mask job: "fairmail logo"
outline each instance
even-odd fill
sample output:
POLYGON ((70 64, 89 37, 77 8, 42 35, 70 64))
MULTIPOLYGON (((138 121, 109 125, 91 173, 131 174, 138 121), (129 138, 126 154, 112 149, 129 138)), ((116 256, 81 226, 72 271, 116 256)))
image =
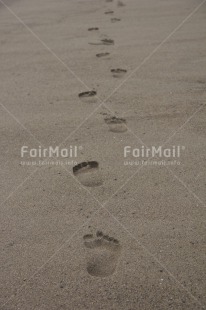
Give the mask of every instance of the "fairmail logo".
POLYGON ((147 147, 143 146, 140 148, 133 148, 130 146, 125 146, 124 149, 124 158, 130 157, 142 159, 149 158, 173 158, 180 158, 181 156, 182 151, 186 149, 185 148, 184 146, 173 146, 169 148, 165 148, 162 146, 155 146, 147 147))
POLYGON ((55 146, 55 147, 50 146, 47 148, 43 148, 40 146, 37 148, 31 148, 27 146, 22 146, 21 149, 21 158, 27 157, 34 158, 51 158, 55 157, 60 158, 76 158, 78 154, 78 150, 82 150, 82 147, 80 146, 73 146, 71 145, 67 148, 60 148, 59 146, 55 146))

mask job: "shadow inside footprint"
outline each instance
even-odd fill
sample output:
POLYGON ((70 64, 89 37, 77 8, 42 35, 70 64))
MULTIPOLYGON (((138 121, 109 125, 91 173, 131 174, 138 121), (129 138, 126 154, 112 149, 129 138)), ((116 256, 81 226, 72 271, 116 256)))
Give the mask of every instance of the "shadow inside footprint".
POLYGON ((114 45, 114 40, 105 38, 106 39, 103 39, 101 40, 102 44, 107 45, 114 45))
POLYGON ((127 70, 125 69, 118 68, 116 69, 111 69, 111 74, 112 72, 113 77, 118 78, 120 78, 124 76, 127 72, 127 70))
POLYGON ((97 161, 86 161, 88 162, 83 162, 73 167, 73 173, 82 185, 89 187, 101 186, 103 183, 103 182, 100 171, 99 170, 99 165, 97 161))
POLYGON ((92 103, 96 102, 97 100, 97 92, 93 90, 92 91, 88 91, 80 93, 78 94, 80 95, 78 95, 81 100, 85 102, 92 103))
POLYGON ((103 14, 113 14, 115 12, 113 11, 107 11, 103 14))
POLYGON ((95 238, 92 234, 85 235, 83 238, 85 247, 89 249, 88 253, 87 268, 88 273, 92 276, 100 277, 104 277, 111 276, 115 272, 118 262, 121 251, 121 247, 118 240, 107 235, 104 235, 101 231, 97 231, 95 238))
POLYGON ((97 27, 92 27, 87 29, 89 30, 87 31, 96 31, 100 29, 97 27))
POLYGON ((126 120, 123 118, 118 118, 114 116, 113 117, 109 117, 105 118, 105 122, 108 126, 110 131, 113 132, 119 133, 121 132, 125 132, 127 131, 126 120))
POLYGON ((96 54, 96 57, 100 58, 101 57, 106 57, 110 55, 110 53, 106 52, 102 52, 104 53, 100 53, 96 54))

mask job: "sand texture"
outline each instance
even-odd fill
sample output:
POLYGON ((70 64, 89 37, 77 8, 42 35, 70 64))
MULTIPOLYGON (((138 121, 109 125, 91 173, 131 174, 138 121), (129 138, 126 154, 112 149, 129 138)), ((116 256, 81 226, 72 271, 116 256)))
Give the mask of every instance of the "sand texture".
MULTIPOLYGON (((195 0, 65 0, 0 0, 0 137, 1 143, 0 162, 1 168, 0 191, 0 310, 195 310, 206 309, 206 233, 205 229, 206 219, 206 66, 206 1, 195 0), (166 165, 125 165, 124 149, 142 149, 161 145, 169 149, 180 145, 181 153, 180 164, 169 166, 170 158, 165 158, 166 165), (60 158, 62 165, 22 165, 21 151, 22 145, 34 150, 59 146, 73 150, 72 163, 65 165, 70 156, 60 158)), ((28 153, 24 159, 28 161, 34 160, 28 153)), ((127 160, 134 161, 134 156, 130 153, 127 160)))

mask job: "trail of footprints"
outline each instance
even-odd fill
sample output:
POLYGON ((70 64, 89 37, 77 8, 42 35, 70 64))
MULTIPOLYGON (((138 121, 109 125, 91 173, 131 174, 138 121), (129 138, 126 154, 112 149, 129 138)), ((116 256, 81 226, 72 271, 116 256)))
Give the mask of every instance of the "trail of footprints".
MULTIPOLYGON (((103 179, 99 167, 99 163, 96 161, 87 161, 80 163, 73 167, 73 174, 82 185, 89 187, 94 187, 103 185, 103 179)), ((119 118, 115 116, 107 116, 104 120, 108 127, 109 131, 116 133, 122 133, 127 131, 126 119, 122 118, 119 118)), ((81 92, 78 96, 82 102, 89 103, 95 103, 97 100, 97 93, 94 89, 89 91, 81 92)), ((115 69, 111 69, 111 73, 114 78, 121 78, 127 73, 126 69, 117 68, 115 69)), ((114 45, 114 40, 106 38, 101 40, 102 44, 107 45, 114 45)), ((111 53, 107 52, 96 53, 96 57, 101 58, 107 58, 111 53)), ((87 29, 90 31, 95 31, 100 29, 97 27, 92 27, 87 29)), ((109 14, 113 13, 113 11, 106 11, 105 14, 109 14)), ((121 21, 117 18, 113 18, 113 21, 121 21)))
POLYGON ((114 238, 107 235, 104 235, 101 231, 97 231, 95 237, 91 234, 84 235, 83 240, 84 238, 84 246, 88 249, 87 266, 87 271, 91 276, 100 277, 104 277, 111 276, 115 272, 118 262, 121 251, 121 247, 118 240, 114 238))
MULTIPOLYGON (((84 235, 84 244, 88 251, 87 264, 87 271, 91 276, 98 277, 104 277, 111 276, 115 271, 117 267, 119 258, 121 251, 121 247, 118 240, 102 233, 101 231, 97 231, 95 236, 91 234, 84 235)), ((86 161, 80 163, 73 167, 73 174, 82 185, 88 187, 94 187, 103 185, 103 179, 99 167, 99 163, 96 161, 86 161)), ((110 131, 116 133, 122 133, 127 131, 126 119, 122 118, 119 118, 115 116, 107 116, 104 120, 110 131)), ((97 100, 97 93, 94 89, 89 91, 82 92, 78 94, 80 101, 87 103, 95 103, 97 100)), ((111 69, 111 73, 114 78, 122 78, 127 73, 126 69, 117 68, 115 69, 111 69)), ((105 38, 97 42, 89 42, 90 45, 105 45, 107 46, 114 45, 114 39, 105 38)), ((108 58, 111 54, 108 52, 101 52, 96 54, 96 58, 108 58)), ((110 22, 115 23, 121 21, 120 18, 113 17, 110 22)), ((98 31, 100 27, 90 27, 87 31, 98 31)), ((109 15, 115 12, 111 10, 107 10, 104 14, 109 15)), ((124 6, 124 2, 118 1, 117 6, 124 6)), ((104 0, 107 2, 113 2, 113 0, 104 0)))

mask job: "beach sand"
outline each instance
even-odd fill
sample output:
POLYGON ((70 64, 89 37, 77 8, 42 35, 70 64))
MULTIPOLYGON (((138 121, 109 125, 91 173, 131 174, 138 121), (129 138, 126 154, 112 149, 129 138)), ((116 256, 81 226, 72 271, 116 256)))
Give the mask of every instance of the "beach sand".
POLYGON ((125 0, 121 1, 85 0, 4 1, 5 6, 0 0, 0 94, 0 120, 1 158, 0 205, 0 309, 5 310, 87 310, 127 310, 206 309, 205 247, 206 161, 206 123, 205 30, 206 2, 201 6, 201 0, 125 0), (180 147, 181 156, 177 159, 178 163, 171 165, 171 158, 164 158, 166 165, 145 164, 149 157, 143 158, 137 165, 131 163, 140 160, 129 154, 126 159, 130 164, 125 164, 124 149, 127 145, 132 150, 163 146, 167 148, 180 147), (30 157, 28 153, 21 157, 21 146, 39 150, 59 145, 64 149, 77 148, 77 156, 60 158, 64 166, 51 164, 31 165, 25 163, 47 159, 43 157, 30 157))

